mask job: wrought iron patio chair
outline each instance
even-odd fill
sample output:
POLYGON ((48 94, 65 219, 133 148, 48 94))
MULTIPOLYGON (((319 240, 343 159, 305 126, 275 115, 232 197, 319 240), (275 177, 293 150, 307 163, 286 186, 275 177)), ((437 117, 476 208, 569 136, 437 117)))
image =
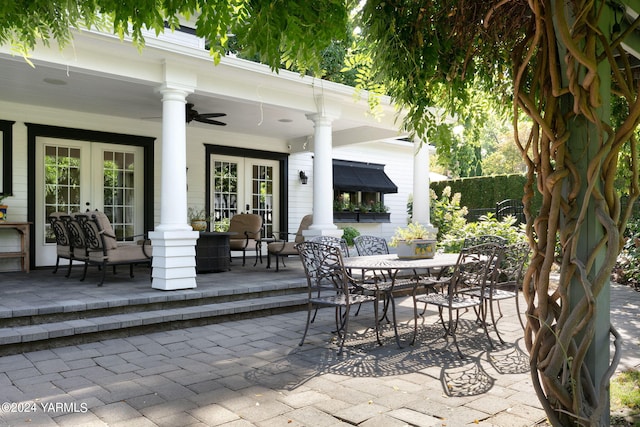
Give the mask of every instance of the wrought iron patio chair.
MULTIPOLYGON (((451 336, 460 357, 465 357, 459 347, 456 332, 461 310, 476 309, 480 311, 479 319, 485 319, 482 314, 484 301, 482 297, 478 298, 465 293, 470 289, 480 288, 482 296, 491 271, 491 267, 495 262, 498 246, 490 243, 469 247, 461 251, 453 272, 444 292, 440 293, 429 293, 415 297, 415 302, 420 302, 437 307, 440 320, 445 331, 444 338, 451 336), (448 321, 446 322, 443 314, 446 309, 448 316, 448 321)), ((482 321, 482 326, 492 349, 493 344, 489 335, 486 322, 482 321)))
POLYGON ((464 249, 467 248, 484 244, 494 244, 498 246, 505 246, 508 240, 500 236, 494 235, 479 235, 477 236, 473 236, 465 238, 462 248, 464 249))
POLYGON ((374 324, 377 342, 381 344, 378 328, 378 298, 376 294, 371 295, 358 292, 357 281, 350 276, 344 267, 342 253, 338 247, 316 242, 306 241, 300 243, 296 246, 302 261, 307 281, 308 296, 307 303, 307 318, 304 332, 299 345, 303 345, 311 322, 312 313, 316 308, 333 307, 335 311, 336 332, 340 340, 338 355, 342 353, 349 326, 349 313, 352 306, 367 303, 374 303, 374 324), (318 294, 318 288, 333 289, 318 294))
POLYGON ((487 311, 490 313, 493 327, 501 343, 504 343, 497 326, 497 322, 504 316, 500 306, 500 301, 508 299, 515 299, 515 305, 519 321, 523 329, 525 328, 519 306, 519 291, 522 281, 523 268, 529 259, 530 255, 530 248, 528 242, 522 242, 505 246, 498 254, 496 261, 496 268, 492 271, 487 285, 483 290, 479 288, 473 289, 467 292, 467 294, 478 298, 482 298, 485 303, 484 315, 486 319, 487 311), (499 316, 496 318, 494 308, 497 304, 499 316))
POLYGON ((386 239, 377 236, 367 235, 360 235, 354 238, 354 245, 356 249, 359 256, 378 255, 389 254, 389 250, 388 245, 386 239))
MULTIPOLYGON (((497 248, 504 247, 508 241, 505 238, 494 235, 480 235, 478 236, 473 236, 465 238, 461 250, 466 250, 467 248, 485 244, 494 244, 497 248)), ((446 268, 436 272, 430 272, 432 273, 431 277, 433 282, 432 289, 435 289, 449 282, 453 273, 453 268, 446 268)), ((421 314, 423 316, 426 310, 426 305, 421 314)))
MULTIPOLYGON (((376 280, 376 285, 378 289, 384 292, 385 300, 384 298, 383 312, 381 318, 389 321, 388 314, 389 304, 393 302, 390 292, 399 293, 416 292, 419 286, 423 286, 427 292, 440 284, 440 281, 432 276, 430 271, 423 272, 415 271, 411 274, 400 277, 397 276, 397 272, 386 272, 382 270, 371 272, 376 280)), ((370 235, 361 235, 354 238, 354 245, 360 256, 384 255, 389 254, 388 244, 384 238, 370 235)), ((365 281, 371 281, 371 278, 364 278, 365 281)))
POLYGON ((318 243, 321 243, 336 247, 341 250, 343 257, 348 257, 350 256, 348 244, 344 238, 339 238, 331 236, 322 235, 316 236, 308 240, 318 243))

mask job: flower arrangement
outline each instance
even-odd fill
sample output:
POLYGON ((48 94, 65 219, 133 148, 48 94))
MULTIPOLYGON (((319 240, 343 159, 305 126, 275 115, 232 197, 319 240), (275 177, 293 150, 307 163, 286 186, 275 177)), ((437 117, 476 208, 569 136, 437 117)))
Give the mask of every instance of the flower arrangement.
POLYGON ((435 240, 437 235, 437 229, 433 228, 429 228, 422 224, 414 222, 410 222, 406 227, 397 228, 389 243, 390 246, 397 246, 400 241, 403 241, 409 244, 414 240, 435 240))
POLYGON ((192 228, 195 231, 207 231, 208 222, 211 221, 212 217, 206 210, 189 207, 188 210, 188 218, 192 228))
POLYGON ((195 221, 210 221, 212 217, 205 209, 201 209, 190 207, 188 209, 188 218, 190 222, 195 221))

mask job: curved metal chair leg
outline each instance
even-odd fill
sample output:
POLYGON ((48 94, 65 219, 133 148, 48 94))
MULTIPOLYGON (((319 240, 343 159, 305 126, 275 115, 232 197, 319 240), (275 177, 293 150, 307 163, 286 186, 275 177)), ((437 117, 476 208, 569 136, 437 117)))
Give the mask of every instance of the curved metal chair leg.
POLYGON ((311 316, 312 304, 308 304, 308 308, 307 319, 305 329, 303 335, 299 344, 299 346, 302 346, 306 337, 309 328, 309 324, 312 322, 310 320, 311 316))

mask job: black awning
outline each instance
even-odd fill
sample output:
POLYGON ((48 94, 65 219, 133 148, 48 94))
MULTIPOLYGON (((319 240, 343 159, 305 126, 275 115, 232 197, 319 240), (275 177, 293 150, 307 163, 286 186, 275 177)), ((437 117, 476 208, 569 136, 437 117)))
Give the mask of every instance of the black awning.
POLYGON ((383 193, 398 193, 398 188, 384 172, 384 165, 367 163, 333 160, 333 181, 334 189, 348 191, 380 192, 383 193))

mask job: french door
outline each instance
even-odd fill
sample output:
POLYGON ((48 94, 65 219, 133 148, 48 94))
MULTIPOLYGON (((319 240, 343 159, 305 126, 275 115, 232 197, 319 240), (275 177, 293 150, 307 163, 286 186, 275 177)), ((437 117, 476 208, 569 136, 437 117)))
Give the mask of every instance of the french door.
POLYGON ((211 162, 211 193, 210 197, 213 214, 213 226, 215 230, 224 227, 232 216, 238 213, 248 213, 260 215, 263 219, 263 237, 272 235, 274 228, 274 224, 279 224, 277 208, 279 201, 279 161, 270 160, 212 155, 211 162))
POLYGON ((39 137, 36 143, 36 201, 35 244, 36 266, 54 265, 56 258, 56 248, 55 239, 47 220, 48 216, 54 212, 80 212, 97 209, 103 211, 109 218, 119 241, 133 240, 143 233, 144 223, 144 200, 143 147, 53 138, 39 137))

